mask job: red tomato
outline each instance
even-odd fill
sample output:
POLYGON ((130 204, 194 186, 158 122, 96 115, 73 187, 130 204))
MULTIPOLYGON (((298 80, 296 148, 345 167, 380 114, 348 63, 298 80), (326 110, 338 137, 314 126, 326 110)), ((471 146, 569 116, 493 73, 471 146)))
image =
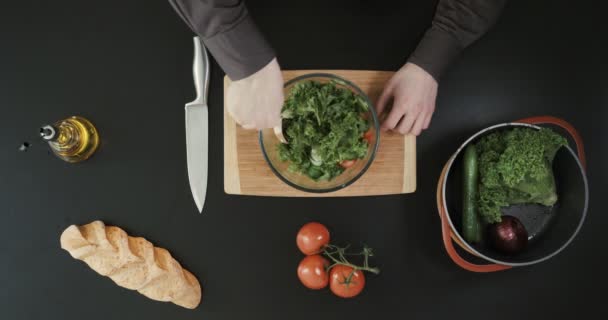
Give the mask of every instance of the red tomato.
POLYGON ((330 237, 328 229, 323 225, 317 222, 311 222, 304 225, 299 231, 296 239, 297 245, 301 252, 306 255, 310 255, 318 253, 322 251, 324 246, 329 243, 330 237))
POLYGON ((369 129, 368 131, 364 133, 363 138, 365 140, 370 144, 372 143, 373 135, 372 129, 369 129))
POLYGON ((345 169, 347 169, 351 167, 355 164, 356 160, 345 160, 341 162, 340 161, 340 166, 341 166, 345 169))
POLYGON ((350 298, 359 294, 363 289, 365 285, 365 278, 363 272, 359 270, 354 271, 352 267, 341 265, 335 265, 330 272, 330 290, 336 295, 343 298, 350 298))
POLYGON ((328 260, 319 255, 310 255, 305 257, 300 263, 297 270, 298 277, 304 286, 310 289, 317 290, 324 288, 328 285, 329 279, 327 271, 329 264, 328 260))

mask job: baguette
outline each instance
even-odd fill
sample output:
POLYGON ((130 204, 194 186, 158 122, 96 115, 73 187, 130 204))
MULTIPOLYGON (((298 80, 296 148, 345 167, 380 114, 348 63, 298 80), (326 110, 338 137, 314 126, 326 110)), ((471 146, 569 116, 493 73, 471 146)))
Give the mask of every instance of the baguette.
POLYGON ((196 277, 182 267, 165 249, 156 247, 144 238, 128 236, 124 230, 114 226, 106 226, 100 221, 95 221, 82 226, 71 225, 62 234, 60 239, 61 247, 70 253, 72 257, 83 261, 92 269, 98 273, 111 279, 119 286, 134 290, 153 300, 170 302, 186 308, 195 309, 201 301, 202 289, 196 277))

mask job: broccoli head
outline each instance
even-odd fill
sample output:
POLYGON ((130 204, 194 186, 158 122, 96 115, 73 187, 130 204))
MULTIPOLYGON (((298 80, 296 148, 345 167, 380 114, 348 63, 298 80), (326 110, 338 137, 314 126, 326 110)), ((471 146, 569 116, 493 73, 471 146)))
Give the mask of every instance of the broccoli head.
POLYGON ((480 214, 487 223, 501 222, 501 208, 515 204, 534 203, 550 206, 556 203, 557 197, 554 177, 552 169, 552 162, 559 148, 567 144, 565 138, 549 129, 516 128, 511 130, 491 133, 480 139, 476 146, 478 151, 480 180, 478 204, 480 214))

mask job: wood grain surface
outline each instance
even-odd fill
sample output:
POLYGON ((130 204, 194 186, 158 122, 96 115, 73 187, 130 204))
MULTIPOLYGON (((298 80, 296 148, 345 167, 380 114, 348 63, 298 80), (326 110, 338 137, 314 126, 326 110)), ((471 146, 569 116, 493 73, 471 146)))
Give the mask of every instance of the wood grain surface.
MULTIPOLYGON (((258 131, 244 130, 230 117, 224 105, 224 188, 226 193, 244 195, 301 197, 364 196, 410 193, 416 191, 416 141, 415 136, 411 135, 404 136, 391 133, 382 133, 380 137, 380 144, 376 158, 368 170, 361 178, 351 185, 339 191, 321 194, 304 192, 295 189, 282 182, 270 169, 263 156, 258 140, 258 131)), ((364 91, 374 104, 380 94, 384 85, 394 72, 380 71, 334 70, 296 70, 282 72, 285 81, 304 74, 313 73, 329 73, 337 75, 351 81, 364 91)), ((231 81, 226 77, 224 81, 224 95, 231 81)))

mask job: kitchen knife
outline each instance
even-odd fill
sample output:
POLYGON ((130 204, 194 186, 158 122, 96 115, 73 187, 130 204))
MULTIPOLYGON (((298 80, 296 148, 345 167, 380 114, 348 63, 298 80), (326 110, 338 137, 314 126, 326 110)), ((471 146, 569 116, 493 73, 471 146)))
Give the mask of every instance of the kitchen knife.
POLYGON ((196 99, 185 106, 187 163, 189 181, 193 197, 200 214, 204 206, 207 188, 208 168, 208 110, 207 103, 209 76, 209 59, 205 48, 198 37, 194 37, 194 51, 193 74, 196 93, 196 99))

